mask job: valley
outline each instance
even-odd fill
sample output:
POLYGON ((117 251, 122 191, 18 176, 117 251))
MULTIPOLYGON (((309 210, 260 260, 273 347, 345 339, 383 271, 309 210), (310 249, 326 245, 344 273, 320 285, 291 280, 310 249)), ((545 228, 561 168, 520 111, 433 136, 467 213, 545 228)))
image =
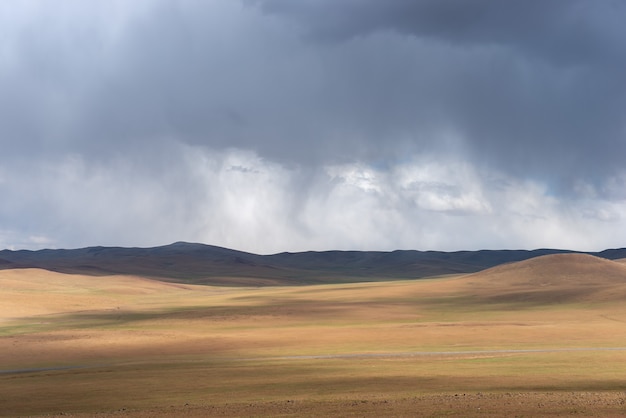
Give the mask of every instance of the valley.
POLYGON ((626 264, 583 254, 551 254, 468 274, 448 275, 417 280, 393 280, 289 286, 221 286, 166 282, 132 275, 97 276, 54 272, 40 269, 7 269, 0 272, 0 388, 3 416, 322 416, 471 416, 486 415, 613 416, 626 413, 626 382, 622 367, 626 362, 626 264))

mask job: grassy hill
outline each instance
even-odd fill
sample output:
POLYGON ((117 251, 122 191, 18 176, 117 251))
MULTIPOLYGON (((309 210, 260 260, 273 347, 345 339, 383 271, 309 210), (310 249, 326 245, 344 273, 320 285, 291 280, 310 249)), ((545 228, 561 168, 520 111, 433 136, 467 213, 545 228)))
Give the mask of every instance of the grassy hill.
POLYGON ((514 263, 501 265, 463 277, 458 284, 472 290, 475 294, 492 301, 505 302, 514 302, 559 303, 576 301, 581 302, 600 302, 626 300, 626 264, 589 255, 573 254, 555 254, 538 257, 514 263))

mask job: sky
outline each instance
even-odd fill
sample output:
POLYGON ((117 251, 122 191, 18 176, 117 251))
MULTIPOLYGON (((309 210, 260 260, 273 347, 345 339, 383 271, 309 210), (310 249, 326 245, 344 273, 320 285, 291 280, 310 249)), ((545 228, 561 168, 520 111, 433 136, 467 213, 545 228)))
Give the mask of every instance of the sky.
POLYGON ((93 245, 151 247, 178 241, 199 242, 263 254, 311 250, 455 250, 556 248, 592 251, 626 246, 626 4, 620 0, 89 0, 8 0, 0 2, 0 249, 78 248, 93 245))

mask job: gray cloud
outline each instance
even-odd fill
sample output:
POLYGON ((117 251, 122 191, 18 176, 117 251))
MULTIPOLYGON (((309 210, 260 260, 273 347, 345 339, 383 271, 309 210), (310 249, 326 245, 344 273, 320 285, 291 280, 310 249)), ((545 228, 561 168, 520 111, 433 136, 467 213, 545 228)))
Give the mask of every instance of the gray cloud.
POLYGON ((463 248, 588 243, 617 245, 606 232, 625 226, 619 214, 623 205, 626 155, 625 5, 614 1, 471 1, 285 0, 79 1, 4 2, 0 7, 3 42, 0 47, 0 191, 7 199, 0 209, 0 245, 76 245, 129 243, 136 245, 190 239, 260 251, 317 248, 463 248), (464 224, 482 225, 479 237, 464 224), (603 238, 587 238, 594 226, 603 238))
POLYGON ((611 0, 602 0, 592 3, 585 0, 533 0, 525 2, 505 2, 494 0, 478 0, 470 2, 459 0, 394 0, 383 2, 372 0, 308 0, 295 2, 287 0, 248 0, 252 4, 259 5, 264 12, 284 15, 297 19, 306 29, 305 33, 309 38, 324 41, 342 41, 361 36, 367 36, 376 31, 393 31, 418 37, 425 37, 462 46, 500 46, 516 48, 530 55, 537 55, 551 62, 586 65, 591 61, 624 63, 623 36, 621 18, 626 11, 626 7, 622 2, 611 0))

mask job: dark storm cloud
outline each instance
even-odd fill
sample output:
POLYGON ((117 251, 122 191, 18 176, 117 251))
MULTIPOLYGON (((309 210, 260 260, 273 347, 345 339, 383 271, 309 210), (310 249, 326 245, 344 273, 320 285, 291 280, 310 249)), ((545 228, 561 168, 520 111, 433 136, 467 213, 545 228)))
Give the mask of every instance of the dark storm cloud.
POLYGON ((18 138, 10 147, 47 153, 65 149, 100 157, 175 140, 217 148, 232 147, 254 150, 267 157, 291 164, 358 161, 387 164, 415 152, 462 152, 472 159, 520 174, 530 170, 538 176, 556 176, 561 188, 577 176, 606 175, 622 165, 625 152, 623 110, 626 105, 626 85, 623 81, 626 36, 621 24, 626 8, 620 2, 552 1, 509 2, 491 1, 264 0, 243 3, 190 1, 181 2, 159 1, 145 3, 113 32, 84 6, 73 19, 61 19, 48 8, 31 25, 17 32, 15 62, 4 79, 0 104, 3 136, 18 138))
POLYGON ((626 5, 622 2, 611 0, 590 1, 584 0, 532 0, 523 2, 491 0, 392 0, 383 2, 375 0, 307 0, 301 1, 279 0, 248 0, 253 4, 258 4, 265 12, 281 14, 296 18, 308 29, 307 34, 313 39, 332 41, 341 41, 360 36, 366 36, 374 32, 388 30, 420 37, 429 37, 443 41, 463 45, 498 45, 513 46, 531 54, 538 54, 547 60, 569 64, 590 61, 623 62, 626 53, 622 47, 621 19, 626 11, 626 5))
MULTIPOLYGON (((388 114, 411 108, 419 124, 430 104, 439 110, 439 129, 452 128, 460 133, 474 158, 486 157, 503 168, 516 168, 518 175, 525 171, 555 175, 563 182, 578 174, 586 176, 603 175, 622 166, 626 152, 624 113, 626 106, 626 85, 623 74, 626 70, 626 32, 622 23, 626 15, 626 4, 614 1, 580 1, 558 0, 517 2, 492 0, 462 1, 458 0, 384 1, 369 0, 317 1, 260 0, 251 1, 267 13, 286 17, 299 23, 305 40, 319 44, 338 44, 337 48, 350 49, 352 44, 392 33, 413 38, 416 42, 413 48, 404 52, 415 56, 413 78, 409 75, 381 80, 388 89, 409 91, 390 103, 388 114), (418 69, 430 68, 428 82, 435 85, 425 94, 414 83, 423 76, 418 69)), ((371 53, 383 60, 389 57, 377 51, 375 42, 370 42, 371 53)), ((408 61, 400 56, 387 65, 406 66, 408 61)), ((411 125, 392 116, 391 123, 411 125)), ((428 148, 428 142, 416 137, 414 141, 428 148)), ((396 42, 411 42, 398 38, 396 42)))

